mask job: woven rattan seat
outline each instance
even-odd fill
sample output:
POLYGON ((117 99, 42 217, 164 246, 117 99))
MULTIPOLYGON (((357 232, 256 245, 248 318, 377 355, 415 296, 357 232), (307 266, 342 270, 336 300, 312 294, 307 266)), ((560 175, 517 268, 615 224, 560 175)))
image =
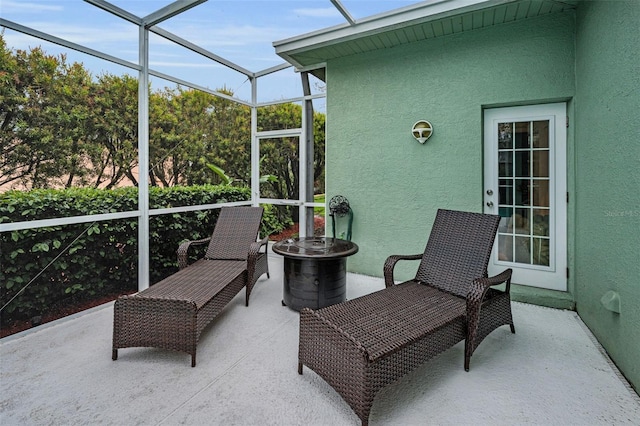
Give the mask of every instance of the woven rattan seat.
POLYGON ((223 260, 212 262, 207 259, 200 259, 188 268, 180 270, 168 278, 153 285, 147 290, 135 296, 141 298, 180 299, 194 303, 197 309, 201 309, 213 298, 217 296, 230 283, 239 278, 243 279, 246 272, 246 262, 242 261, 223 260), (216 280, 210 280, 210 276, 215 276, 216 280), (180 281, 180 285, 175 284, 180 281))
POLYGON ((178 249, 179 271, 137 294, 119 297, 114 304, 114 324, 112 358, 118 359, 118 349, 132 347, 154 347, 191 353, 193 367, 196 363, 196 348, 201 332, 226 306, 242 288, 246 288, 245 302, 248 307, 250 293, 258 278, 265 273, 269 274, 266 250, 267 238, 257 242, 263 209, 259 207, 235 207, 221 209, 212 237, 201 240, 184 242, 178 249), (188 252, 191 247, 208 243, 209 247, 204 258, 188 265, 188 252))
POLYGON ((300 317, 299 374, 306 365, 327 381, 343 398, 360 418, 363 424, 367 424, 374 397, 379 390, 413 370, 426 361, 460 342, 465 340, 465 354, 464 367, 468 370, 471 355, 480 342, 493 330, 502 325, 509 325, 514 333, 509 294, 511 269, 495 277, 487 278, 487 267, 499 221, 499 216, 444 210, 439 210, 424 253, 418 255, 390 256, 385 263, 384 270, 386 288, 365 296, 317 310, 303 308, 300 317), (401 260, 421 260, 415 279, 398 284, 394 282, 393 273, 396 263, 401 260), (489 287, 506 282, 504 292, 489 287))
POLYGON ((356 299, 315 311, 317 317, 337 328, 348 338, 359 346, 368 360, 373 361, 413 343, 425 334, 456 323, 463 326, 466 309, 465 300, 413 281, 369 294, 366 305, 356 299), (414 299, 417 303, 407 304, 406 299, 414 299))

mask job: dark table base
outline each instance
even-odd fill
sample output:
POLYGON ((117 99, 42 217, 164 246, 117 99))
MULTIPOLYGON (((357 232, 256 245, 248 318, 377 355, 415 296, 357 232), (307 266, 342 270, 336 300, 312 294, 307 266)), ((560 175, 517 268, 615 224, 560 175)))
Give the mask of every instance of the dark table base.
POLYGON ((285 257, 284 262, 284 280, 283 303, 290 308, 297 311, 305 307, 317 309, 345 301, 346 297, 346 258, 329 259, 325 260, 311 259, 297 259, 285 257))

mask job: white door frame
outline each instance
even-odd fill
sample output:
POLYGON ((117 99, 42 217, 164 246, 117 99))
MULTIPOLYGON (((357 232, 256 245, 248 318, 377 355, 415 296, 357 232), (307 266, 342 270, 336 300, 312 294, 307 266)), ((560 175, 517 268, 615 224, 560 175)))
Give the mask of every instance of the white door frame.
POLYGON ((549 235, 551 239, 549 250, 549 266, 520 263, 498 259, 498 243, 500 231, 494 247, 489 265, 489 274, 493 275, 507 268, 513 268, 512 283, 561 291, 567 291, 567 208, 566 195, 567 191, 566 134, 566 103, 555 103, 525 106, 484 109, 484 186, 483 191, 484 213, 499 214, 498 139, 498 123, 519 122, 549 121, 549 235))

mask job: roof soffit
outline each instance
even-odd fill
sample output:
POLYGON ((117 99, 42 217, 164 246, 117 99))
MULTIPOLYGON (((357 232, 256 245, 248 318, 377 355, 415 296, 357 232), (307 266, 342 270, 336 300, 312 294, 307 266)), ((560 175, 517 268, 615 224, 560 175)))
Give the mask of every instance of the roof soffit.
POLYGON ((424 3, 386 14, 379 15, 358 21, 353 25, 345 24, 273 43, 277 54, 298 68, 308 67, 331 59, 433 38, 516 21, 568 10, 576 8, 577 0, 560 1, 554 0, 449 0, 445 1, 424 3))

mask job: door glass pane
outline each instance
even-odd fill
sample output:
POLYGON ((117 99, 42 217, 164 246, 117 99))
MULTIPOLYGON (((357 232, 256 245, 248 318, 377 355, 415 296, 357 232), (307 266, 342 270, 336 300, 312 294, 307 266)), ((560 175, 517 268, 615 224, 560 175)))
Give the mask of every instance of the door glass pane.
POLYGON ((507 151, 505 152, 499 152, 499 177, 513 177, 512 151, 507 151))
POLYGON ((549 244, 550 240, 547 238, 533 238, 533 262, 531 263, 538 265, 549 266, 549 244))
POLYGON ((515 151, 515 169, 517 177, 530 177, 530 151, 515 151))
POLYGON ((529 237, 523 237, 515 236, 515 261, 519 263, 523 263, 530 264, 531 262, 531 251, 530 246, 531 242, 529 237))
POLYGON ((530 179, 515 179, 515 205, 526 206, 530 205, 530 179))
POLYGON ((498 145, 499 149, 513 149, 513 123, 498 123, 498 145))
POLYGON ((500 179, 499 184, 499 204, 504 205, 504 204, 513 205, 513 179, 500 179))
POLYGON ((532 152, 533 166, 533 177, 549 177, 549 152, 546 148, 545 150, 535 150, 532 152))
POLYGON ((537 121, 533 122, 533 148, 549 148, 549 123, 548 119, 543 121, 537 121))
POLYGON ((549 209, 533 209, 533 235, 540 236, 550 236, 549 231, 549 209))
POLYGON ((500 207, 500 211, 499 211, 501 218, 499 225, 499 233, 508 233, 512 232, 510 228, 511 219, 513 215, 513 208, 507 207, 500 207))
POLYGON ((498 239, 499 245, 499 250, 498 254, 499 260, 503 261, 512 262, 513 260, 513 235, 499 235, 498 239))
POLYGON ((545 207, 549 207, 549 180, 533 180, 533 194, 532 198, 534 206, 545 207))
POLYGON ((530 209, 515 208, 515 214, 512 218, 512 225, 513 231, 517 234, 530 235, 530 209))
POLYGON ((520 149, 529 148, 530 144, 529 142, 529 138, 530 122, 516 122, 515 125, 515 148, 520 149))

